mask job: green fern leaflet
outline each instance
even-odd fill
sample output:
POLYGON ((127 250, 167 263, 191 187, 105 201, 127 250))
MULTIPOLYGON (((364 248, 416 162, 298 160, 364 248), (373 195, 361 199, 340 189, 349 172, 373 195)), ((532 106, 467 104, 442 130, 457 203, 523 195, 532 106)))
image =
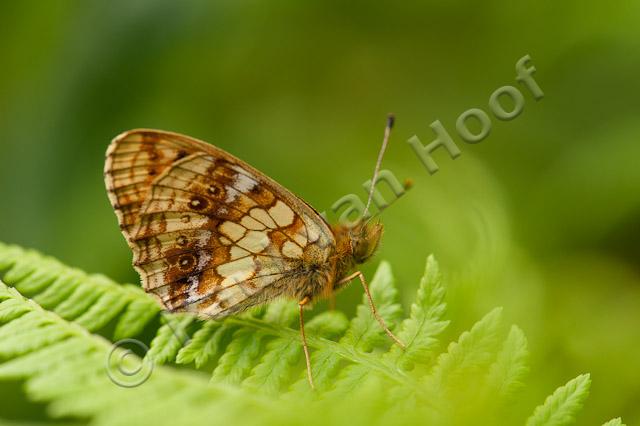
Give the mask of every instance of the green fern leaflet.
MULTIPOLYGON (((320 312, 308 322, 308 336, 317 391, 311 391, 305 377, 304 362, 297 325, 297 304, 283 300, 224 321, 201 321, 188 316, 163 314, 155 302, 136 286, 116 283, 103 276, 87 274, 36 252, 0 244, 0 383, 20 382, 25 403, 46 405, 46 420, 101 425, 251 424, 282 425, 485 424, 567 425, 573 423, 589 392, 590 376, 582 374, 559 388, 527 418, 516 418, 510 407, 524 385, 529 368, 527 341, 520 327, 504 325, 501 308, 494 309, 446 346, 441 335, 447 330, 445 287, 436 260, 429 256, 415 299, 407 315, 403 314, 390 265, 382 261, 371 283, 371 291, 380 313, 407 345, 406 351, 392 345, 371 313, 364 297, 351 320, 339 311, 320 312), (114 343, 139 342, 138 349, 114 343)), ((621 419, 612 419, 606 425, 622 425, 621 419)))

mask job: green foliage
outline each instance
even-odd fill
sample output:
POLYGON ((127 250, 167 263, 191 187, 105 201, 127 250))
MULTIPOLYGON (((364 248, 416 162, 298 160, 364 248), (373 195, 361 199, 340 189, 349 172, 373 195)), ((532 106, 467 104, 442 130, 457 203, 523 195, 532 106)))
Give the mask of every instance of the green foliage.
POLYGON ((625 426, 624 422, 623 424, 621 418, 615 418, 602 425, 605 426, 625 426))
POLYGON ((399 337, 406 345, 407 349, 403 350, 397 346, 393 346, 387 358, 393 361, 403 370, 410 370, 417 364, 429 362, 439 342, 437 337, 450 323, 443 318, 446 307, 444 300, 445 291, 438 265, 431 255, 427 260, 426 268, 418 290, 416 300, 411 307, 410 317, 403 321, 399 337))
POLYGON ((546 399, 544 403, 536 408, 533 414, 527 421, 527 426, 559 426, 573 423, 576 414, 582 407, 584 401, 588 396, 591 380, 589 374, 583 374, 571 380, 565 385, 560 387, 551 395, 546 399))
MULTIPOLYGON (((253 424, 258 411, 264 424, 388 424, 408 424, 428 420, 433 424, 500 423, 509 415, 509 402, 516 398, 528 368, 527 342, 522 330, 512 325, 508 332, 502 321, 502 309, 495 308, 437 356, 440 336, 449 323, 445 318, 445 288, 436 261, 430 256, 409 316, 403 320, 390 266, 383 261, 371 282, 370 289, 382 317, 395 328, 407 347, 405 352, 392 345, 363 299, 353 320, 336 311, 323 312, 308 320, 307 329, 317 393, 309 390, 297 325, 297 304, 283 300, 223 321, 202 321, 186 315, 160 315, 158 307, 142 292, 129 285, 119 285, 103 277, 85 274, 31 251, 0 245, 0 271, 6 285, 0 282, 0 381, 24 380, 24 394, 29 400, 46 404, 51 419, 86 419, 92 424, 236 424, 253 424), (142 359, 111 340, 137 338, 150 348, 142 359), (136 374, 144 374, 143 380, 136 382, 136 374), (73 307, 70 299, 82 307, 73 307)), ((588 393, 589 375, 581 375, 559 388, 531 415, 526 425, 564 425, 572 422, 588 393)), ((622 424, 617 419, 606 424, 622 424)))
POLYGON ((488 373, 487 382, 488 386, 499 395, 506 397, 513 394, 523 385, 522 381, 528 370, 527 362, 528 358, 527 342, 523 331, 518 327, 513 325, 495 361, 491 366, 488 373))
POLYGON ((120 285, 101 275, 91 275, 67 266, 52 258, 43 256, 33 251, 0 244, 0 271, 4 271, 2 278, 7 285, 15 287, 20 293, 36 301, 40 306, 57 314, 62 318, 77 323, 92 332, 104 332, 107 337, 112 337, 117 340, 137 335, 156 317, 160 314, 160 307, 137 286, 129 285, 120 285), (113 331, 105 330, 110 322, 114 322, 113 331))

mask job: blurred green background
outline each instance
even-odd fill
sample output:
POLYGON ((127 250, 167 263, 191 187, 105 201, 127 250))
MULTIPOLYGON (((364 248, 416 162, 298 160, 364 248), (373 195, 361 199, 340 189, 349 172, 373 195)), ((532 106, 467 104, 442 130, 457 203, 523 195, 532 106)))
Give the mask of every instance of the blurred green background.
MULTIPOLYGON (((384 165, 400 179, 413 178, 416 186, 382 215, 386 231, 378 258, 365 270, 369 275, 380 258, 392 261, 406 307, 412 298, 427 255, 433 252, 442 264, 448 279, 452 338, 494 306, 503 305, 508 318, 522 327, 529 338, 533 365, 526 392, 513 408, 526 414, 556 387, 582 372, 592 372, 593 386, 581 423, 594 424, 619 415, 629 424, 640 424, 640 168, 640 2, 453 2, 121 1, 33 1, 0 3, 0 195, 0 240, 38 249, 85 270, 105 273, 120 281, 138 282, 101 180, 104 152, 111 138, 129 128, 146 127, 177 131, 211 142, 262 170, 322 211, 347 192, 366 197, 360 185, 371 175, 387 112, 394 111, 398 119, 384 165), (494 120, 491 134, 480 144, 466 144, 455 134, 455 119, 464 111, 475 106, 487 110, 489 94, 502 85, 515 85, 515 61, 529 53, 536 79, 546 96, 537 103, 526 90, 523 114, 508 123, 494 120), (441 171, 430 177, 405 140, 416 134, 426 144, 435 138, 428 124, 439 118, 463 151, 459 159, 451 160, 442 148, 435 155, 441 171)), ((339 306, 350 312, 361 292, 355 285, 339 296, 339 306)))

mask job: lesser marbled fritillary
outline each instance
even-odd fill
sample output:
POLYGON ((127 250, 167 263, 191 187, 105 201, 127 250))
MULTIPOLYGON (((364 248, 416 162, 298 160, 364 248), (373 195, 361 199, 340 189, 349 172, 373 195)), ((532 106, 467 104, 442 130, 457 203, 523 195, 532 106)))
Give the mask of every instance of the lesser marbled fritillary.
MULTIPOLYGON (((159 130, 138 129, 125 132, 114 139, 107 150, 104 174, 109 198, 117 216, 122 232, 133 252, 133 265, 140 275, 143 288, 156 297, 166 310, 191 312, 205 318, 219 319, 281 296, 293 298, 299 302, 301 334, 307 365, 308 378, 313 388, 308 349, 304 332, 303 307, 321 298, 329 296, 355 278, 359 278, 369 299, 373 313, 387 333, 402 347, 401 342, 392 334, 376 311, 362 273, 353 269, 371 257, 377 248, 383 225, 362 219, 355 226, 329 225, 316 210, 273 180, 234 156, 214 146, 187 136, 159 130)), ((393 122, 391 115, 374 174, 374 183, 393 122)))

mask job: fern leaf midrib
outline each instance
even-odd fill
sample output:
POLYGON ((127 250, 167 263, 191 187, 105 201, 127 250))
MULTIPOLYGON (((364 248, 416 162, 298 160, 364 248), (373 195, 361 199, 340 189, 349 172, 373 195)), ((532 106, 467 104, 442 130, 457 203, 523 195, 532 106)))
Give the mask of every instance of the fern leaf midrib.
MULTIPOLYGON (((312 347, 319 349, 326 349, 336 354, 353 363, 365 365, 392 380, 400 384, 414 388, 416 392, 423 393, 423 392, 418 382, 400 370, 374 356, 367 353, 360 352, 355 349, 324 338, 311 335, 307 335, 307 343, 312 347)), ((251 327, 274 336, 286 339, 300 341, 299 331, 286 327, 277 327, 265 322, 255 319, 247 318, 231 317, 225 321, 247 327, 251 327)))

